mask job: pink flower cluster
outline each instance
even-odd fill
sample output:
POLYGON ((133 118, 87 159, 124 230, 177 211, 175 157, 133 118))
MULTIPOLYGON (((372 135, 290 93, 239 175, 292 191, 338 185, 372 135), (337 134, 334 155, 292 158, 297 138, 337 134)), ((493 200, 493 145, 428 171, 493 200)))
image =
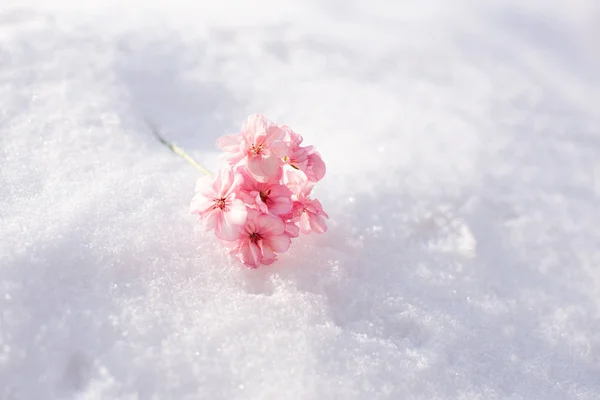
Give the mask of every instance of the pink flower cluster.
POLYGON ((197 214, 207 230, 213 230, 226 247, 248 267, 253 268, 271 264, 277 260, 277 254, 289 250, 292 238, 298 237, 300 232, 307 234, 311 232, 322 233, 328 229, 324 218, 328 218, 319 201, 310 197, 314 185, 325 176, 326 166, 314 146, 301 146, 303 138, 286 126, 278 126, 261 115, 250 115, 244 123, 239 134, 224 135, 217 140, 217 146, 225 152, 227 164, 220 169, 215 177, 204 177, 199 179, 191 206, 192 213, 197 214))

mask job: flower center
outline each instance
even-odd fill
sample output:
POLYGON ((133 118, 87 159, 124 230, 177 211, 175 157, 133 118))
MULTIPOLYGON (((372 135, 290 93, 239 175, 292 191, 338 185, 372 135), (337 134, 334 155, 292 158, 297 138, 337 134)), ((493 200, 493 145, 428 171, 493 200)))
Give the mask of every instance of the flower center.
POLYGON ((249 237, 251 242, 253 243, 257 243, 258 241, 262 239, 261 235, 256 232, 252 232, 249 237))
POLYGON ((263 147, 263 146, 261 143, 260 145, 252 144, 250 152, 254 154, 254 155, 258 155, 261 154, 263 147))
POLYGON ((226 203, 226 199, 225 198, 221 198, 219 199, 215 199, 215 207, 217 207, 221 209, 222 211, 225 207, 226 203))
POLYGON ((271 190, 267 190, 269 191, 263 192, 262 191, 259 193, 261 200, 265 203, 266 203, 270 194, 271 190))

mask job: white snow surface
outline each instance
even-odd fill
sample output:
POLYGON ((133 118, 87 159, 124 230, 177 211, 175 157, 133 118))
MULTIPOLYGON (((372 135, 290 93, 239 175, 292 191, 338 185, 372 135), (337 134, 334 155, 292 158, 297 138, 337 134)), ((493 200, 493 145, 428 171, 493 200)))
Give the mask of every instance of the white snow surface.
POLYGON ((4 0, 0 3, 0 399, 476 399, 600 399, 600 3, 594 0, 412 1, 126 1, 43 2, 4 0), (246 115, 261 112, 277 123, 289 125, 320 150, 329 170, 315 191, 330 217, 327 234, 299 237, 274 266, 248 271, 222 251, 214 236, 200 230, 188 207, 199 172, 155 141, 144 121, 149 118, 170 138, 212 169, 219 167, 215 138, 238 130, 246 115))

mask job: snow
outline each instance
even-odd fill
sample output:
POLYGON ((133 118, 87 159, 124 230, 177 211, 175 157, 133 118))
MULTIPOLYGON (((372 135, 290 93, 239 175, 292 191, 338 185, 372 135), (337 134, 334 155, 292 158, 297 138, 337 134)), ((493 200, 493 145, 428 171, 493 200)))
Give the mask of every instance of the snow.
POLYGON ((5 0, 0 7, 0 399, 465 399, 600 399, 600 55, 598 48, 600 6, 597 1, 423 1, 189 2, 42 2, 5 0), (214 170, 219 164, 214 142, 220 134, 236 132, 244 118, 255 111, 293 128, 319 149, 329 169, 317 193, 330 218, 328 234, 299 238, 277 264, 257 271, 246 270, 221 251, 213 236, 200 231, 187 209, 198 172, 155 141, 143 120, 152 119, 167 136, 214 170))

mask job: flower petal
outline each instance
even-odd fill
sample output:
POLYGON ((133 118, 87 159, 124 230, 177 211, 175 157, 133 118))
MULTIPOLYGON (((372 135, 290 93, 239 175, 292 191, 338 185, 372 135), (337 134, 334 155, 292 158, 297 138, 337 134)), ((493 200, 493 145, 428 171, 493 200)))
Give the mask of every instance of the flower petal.
POLYGON ((309 234, 311 231, 311 227, 310 225, 308 213, 304 212, 303 212, 298 222, 298 224, 300 231, 304 234, 309 234))
POLYGON ((257 192, 254 199, 254 203, 259 210, 263 213, 268 213, 269 209, 267 208, 267 204, 265 204, 262 200, 260 193, 257 192))
POLYGON ((232 169, 229 167, 225 167, 220 169, 215 177, 213 186, 220 199, 221 198, 226 198, 230 191, 234 182, 234 175, 232 169))
POLYGON ((307 179, 306 175, 303 171, 295 169, 291 167, 286 167, 284 173, 284 181, 288 187, 292 190, 293 193, 299 197, 308 196, 312 190, 314 184, 307 179))
POLYGON ((240 199, 236 199, 227 207, 227 211, 225 214, 226 218, 230 224, 243 226, 246 222, 247 216, 247 208, 244 203, 240 199))
POLYGON ((239 174, 232 171, 233 178, 232 182, 230 186, 225 194, 225 197, 231 198, 233 196, 237 196, 238 192, 241 190, 244 180, 243 176, 239 174))
POLYGON ((256 244, 249 241, 245 241, 240 247, 238 254, 239 259, 247 266, 251 268, 257 268, 262 260, 262 253, 260 248, 256 244))
POLYGON ((198 193, 193 197, 191 201, 190 208, 191 213, 200 215, 209 211, 216 204, 212 198, 207 198, 203 193, 198 193))
POLYGON ((271 155, 267 156, 257 155, 259 156, 252 156, 248 158, 247 165, 248 170, 252 175, 258 182, 267 182, 270 176, 276 175, 280 166, 282 161, 271 155))
POLYGON ((215 228, 218 219, 220 214, 222 213, 222 210, 218 208, 214 208, 216 209, 212 209, 205 213, 201 215, 202 222, 206 231, 211 230, 215 228))
POLYGON ((268 238, 272 236, 276 236, 281 235, 285 231, 285 227, 283 221, 278 217, 273 215, 263 214, 257 218, 258 232, 264 238, 268 238))
POLYGON ((252 209, 247 209, 247 217, 244 229, 246 233, 251 234, 259 231, 258 219, 261 214, 258 210, 252 209))
POLYGON ((240 134, 227 134, 222 136, 217 139, 216 144, 218 148, 227 152, 238 152, 240 149, 240 145, 243 138, 240 134))
POLYGON ((285 234, 282 234, 277 236, 271 236, 267 239, 263 239, 263 246, 269 248, 278 253, 282 253, 288 250, 291 244, 291 240, 289 236, 285 234))
POLYGON ((275 258, 264 258, 261 260, 261 264, 266 265, 270 265, 277 261, 277 257, 273 257, 275 258))
POLYGON ((313 232, 321 234, 327 231, 327 227, 326 222, 323 216, 316 214, 309 214, 309 225, 313 232))
POLYGON ((291 190, 287 187, 283 185, 277 184, 273 184, 269 189, 270 191, 269 196, 278 197, 285 197, 289 198, 292 194, 291 190))
POLYGON ((265 135, 263 141, 263 143, 270 147, 276 142, 281 142, 287 147, 283 141, 285 135, 285 131, 275 124, 272 123, 266 127, 265 135))
POLYGON ((327 214, 324 212, 321 204, 319 200, 317 199, 313 199, 310 201, 310 205, 309 207, 314 210, 315 213, 323 216, 327 218, 329 218, 327 214))
POLYGON ((261 263, 267 265, 271 264, 277 260, 277 256, 274 251, 263 243, 263 245, 261 246, 263 257, 261 261, 261 263))
POLYGON ((291 197, 280 196, 274 197, 270 194, 268 204, 268 210, 272 213, 278 215, 283 215, 289 213, 292 209, 293 205, 292 204, 291 197))
POLYGON ((283 125, 279 128, 284 132, 284 137, 286 142, 287 142, 293 147, 299 147, 303 140, 303 137, 299 134, 293 131, 292 129, 285 125, 283 125))
POLYGON ((290 150, 287 144, 281 140, 275 140, 269 144, 269 149, 272 154, 279 159, 282 159, 286 157, 290 158, 291 154, 290 155, 290 150))
POLYGON ((238 164, 244 157, 244 153, 245 152, 241 151, 240 152, 232 153, 223 153, 219 158, 224 161, 228 164, 232 166, 234 166, 238 164))
POLYGON ((272 122, 270 121, 264 116, 260 114, 254 114, 249 116, 243 124, 241 130, 243 135, 245 139, 254 144, 257 138, 265 136, 268 128, 272 125, 272 122))
POLYGON ((314 182, 318 181, 322 179, 326 173, 326 167, 319 153, 316 152, 309 155, 307 161, 305 172, 307 176, 310 181, 314 182))
POLYGON ((242 190, 241 190, 236 193, 236 198, 242 201, 249 206, 254 206, 255 204, 255 200, 257 194, 258 196, 258 192, 254 191, 250 191, 250 192, 242 190))
POLYGON ((221 211, 221 212, 216 219, 215 230, 215 235, 219 238, 223 240, 233 241, 239 238, 241 230, 243 225, 235 222, 239 221, 241 217, 241 213, 226 211, 228 212, 221 211))
POLYGON ((269 188, 267 202, 270 208, 273 208, 272 212, 279 215, 285 214, 291 211, 292 207, 292 191, 286 186, 277 184, 273 185, 269 188))
POLYGON ((294 237, 294 238, 299 236, 299 229, 297 225, 295 223, 291 222, 286 222, 285 225, 285 234, 289 236, 290 238, 294 237))
POLYGON ((260 154, 258 155, 248 157, 247 164, 248 170, 258 182, 268 182, 271 177, 278 175, 280 169, 283 164, 283 161, 272 154, 264 155, 260 154))

